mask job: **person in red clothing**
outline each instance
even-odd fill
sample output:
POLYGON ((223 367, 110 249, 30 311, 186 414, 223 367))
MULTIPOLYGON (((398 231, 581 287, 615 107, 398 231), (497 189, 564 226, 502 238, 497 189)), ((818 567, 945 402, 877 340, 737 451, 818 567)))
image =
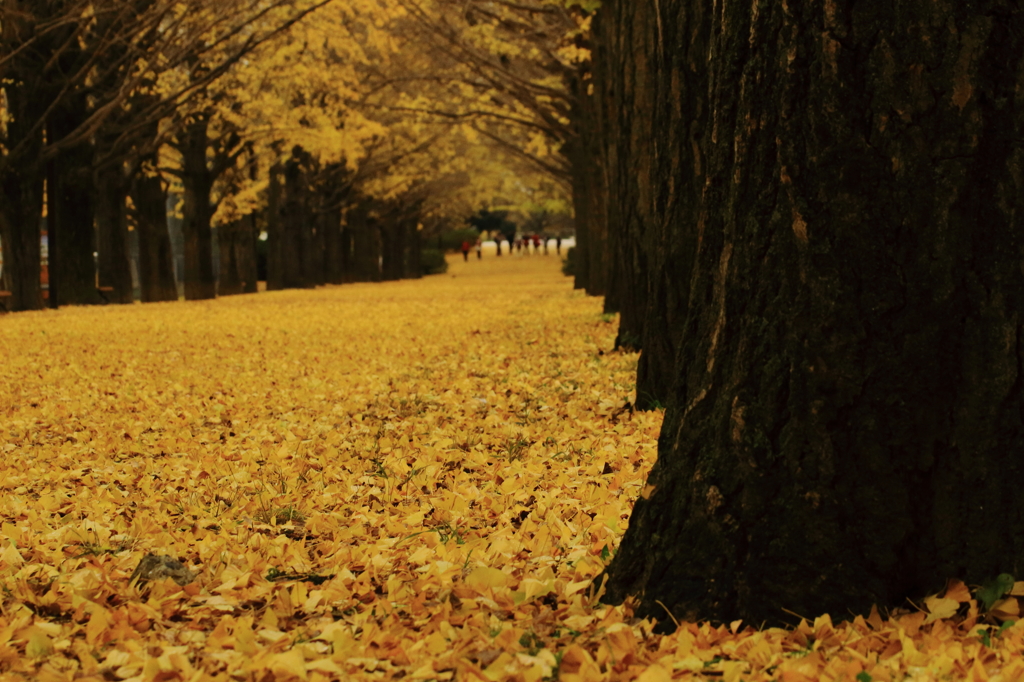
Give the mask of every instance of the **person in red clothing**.
POLYGON ((461 250, 464 257, 464 261, 468 261, 468 256, 470 249, 470 244, 468 240, 464 240, 462 243, 461 250))

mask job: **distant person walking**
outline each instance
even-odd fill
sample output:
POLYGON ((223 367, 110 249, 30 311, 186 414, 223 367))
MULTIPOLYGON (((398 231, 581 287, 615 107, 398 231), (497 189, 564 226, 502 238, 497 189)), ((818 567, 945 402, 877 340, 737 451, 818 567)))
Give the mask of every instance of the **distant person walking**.
POLYGON ((464 240, 462 243, 461 250, 464 257, 464 261, 468 261, 468 256, 470 249, 470 244, 468 240, 464 240))
POLYGON ((501 233, 497 233, 494 238, 496 245, 497 249, 496 253, 497 257, 502 255, 502 248, 501 244, 502 240, 502 236, 501 233))
POLYGON ((560 250, 562 240, 561 236, 557 236, 556 239, 556 252, 559 256, 561 252, 560 250))
POLYGON ((478 259, 482 259, 482 237, 478 237, 475 244, 476 255, 478 259))

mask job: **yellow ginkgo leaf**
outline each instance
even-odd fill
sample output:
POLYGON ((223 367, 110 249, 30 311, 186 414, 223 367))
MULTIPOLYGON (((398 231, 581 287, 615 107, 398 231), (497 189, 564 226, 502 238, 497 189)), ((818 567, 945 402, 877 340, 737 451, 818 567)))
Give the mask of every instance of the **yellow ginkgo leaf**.
POLYGON ((478 591, 498 589, 506 586, 512 578, 500 570, 495 568, 481 566, 474 569, 466 576, 465 581, 466 585, 478 591))

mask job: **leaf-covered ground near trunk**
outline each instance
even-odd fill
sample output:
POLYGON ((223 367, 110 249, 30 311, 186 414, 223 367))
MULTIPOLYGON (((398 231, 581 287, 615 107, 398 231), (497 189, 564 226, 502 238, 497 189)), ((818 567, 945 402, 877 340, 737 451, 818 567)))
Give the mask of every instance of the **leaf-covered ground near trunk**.
POLYGON ((614 550, 655 456, 661 414, 630 411, 636 356, 612 351, 616 320, 601 314, 601 302, 574 291, 554 255, 451 262, 450 274, 414 281, 259 294, 204 302, 73 309, 0 316, 0 678, 52 680, 544 680, 778 680, 1021 679, 1024 627, 986 625, 966 588, 955 583, 925 610, 834 624, 827 615, 783 629, 684 623, 673 636, 653 635, 651 623, 632 620, 629 607, 599 605, 590 582, 614 550), (180 560, 184 568, 168 577, 141 561, 149 554, 180 560))

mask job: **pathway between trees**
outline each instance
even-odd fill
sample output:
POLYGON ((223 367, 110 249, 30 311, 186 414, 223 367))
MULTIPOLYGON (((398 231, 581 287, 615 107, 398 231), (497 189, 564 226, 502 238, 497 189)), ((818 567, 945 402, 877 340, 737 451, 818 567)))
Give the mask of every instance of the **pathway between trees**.
POLYGON ((375 677, 382 671, 446 679, 454 671, 512 664, 537 679, 551 674, 558 654, 605 617, 620 621, 622 609, 592 606, 586 587, 615 545, 653 457, 660 415, 628 412, 636 357, 611 352, 616 328, 596 300, 573 290, 556 256, 452 259, 449 273, 420 280, 229 297, 217 301, 77 308, 5 316, 0 322, 0 420, 2 544, 0 582, 6 593, 0 628, 14 627, 14 651, 5 664, 34 675, 43 666, 131 677, 159 664, 173 669, 262 673, 304 667, 311 673, 375 677), (178 559, 196 578, 184 587, 167 578, 131 586, 128 581, 146 553, 178 559))
MULTIPOLYGON (((699 679, 705 674, 726 680, 883 679, 917 669, 955 676, 977 666, 1021 672, 1022 627, 981 632, 976 624, 911 613, 833 626, 827 615, 790 630, 687 624, 668 638, 651 633, 652 623, 631 621, 629 607, 600 606, 591 585, 614 551, 653 460, 662 414, 630 411, 636 356, 612 352, 616 322, 601 314, 601 302, 573 290, 556 257, 455 258, 448 274, 419 280, 229 297, 213 301, 65 309, 0 317, 0 589, 1 670, 40 679, 69 675, 147 680, 203 673, 253 679, 288 679, 631 680, 699 679)), ((931 606, 956 611, 970 596, 962 586, 931 606)))

